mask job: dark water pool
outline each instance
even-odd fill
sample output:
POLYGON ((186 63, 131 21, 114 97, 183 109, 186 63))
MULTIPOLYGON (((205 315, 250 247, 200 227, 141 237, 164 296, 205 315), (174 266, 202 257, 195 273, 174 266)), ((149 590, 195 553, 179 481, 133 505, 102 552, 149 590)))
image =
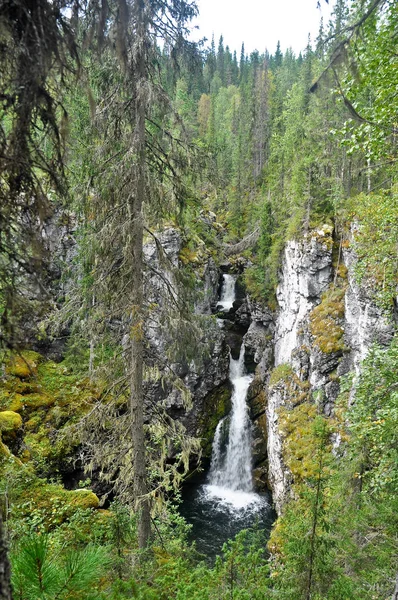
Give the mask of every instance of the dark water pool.
POLYGON ((207 485, 205 475, 201 480, 185 485, 182 496, 182 503, 179 511, 192 526, 190 537, 191 541, 195 541, 198 552, 207 556, 211 563, 221 551, 223 544, 242 530, 255 525, 269 534, 276 516, 272 506, 271 496, 267 494, 251 494, 240 492, 234 492, 220 487, 207 485))

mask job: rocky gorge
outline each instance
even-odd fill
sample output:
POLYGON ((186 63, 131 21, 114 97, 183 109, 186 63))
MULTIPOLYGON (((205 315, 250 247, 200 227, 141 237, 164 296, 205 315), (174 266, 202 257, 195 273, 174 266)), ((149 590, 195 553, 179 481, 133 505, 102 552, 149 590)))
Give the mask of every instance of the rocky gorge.
MULTIPOLYGON (((313 406, 326 417, 333 416, 342 378, 352 375, 351 396, 355 395, 355 376, 359 374, 360 364, 374 342, 386 347, 394 337, 394 314, 387 315, 375 302, 369 290, 359 284, 355 272, 356 258, 352 238, 337 240, 332 226, 326 225, 304 235, 302 239, 289 241, 284 249, 276 294, 277 308, 273 311, 244 295, 235 304, 230 316, 238 329, 244 331, 245 359, 250 369, 254 370, 255 376, 247 394, 253 428, 253 475, 258 490, 270 488, 277 513, 281 512, 289 496, 294 475, 288 466, 289 435, 300 437, 300 431, 289 430, 285 421, 302 410, 304 421, 313 406)), ((220 339, 226 332, 221 330, 220 339)), ((299 452, 295 459, 300 460, 299 452)))
MULTIPOLYGON (((288 498, 297 473, 291 465, 300 461, 300 449, 291 450, 291 437, 300 438, 300 428, 315 408, 327 417, 333 416, 342 378, 351 372, 354 376, 353 391, 360 363, 374 341, 387 346, 394 334, 393 315, 389 319, 374 302, 369 292, 358 284, 355 274, 355 252, 349 240, 337 240, 332 226, 325 225, 299 239, 288 242, 284 248, 276 293, 276 306, 273 310, 250 297, 241 282, 245 261, 226 262, 219 266, 209 254, 198 265, 194 265, 195 293, 186 305, 186 330, 191 348, 181 360, 178 349, 171 353, 176 333, 170 308, 170 297, 180 306, 179 278, 182 259, 186 260, 182 237, 177 229, 169 228, 147 240, 144 250, 146 265, 146 293, 150 312, 147 329, 147 363, 157 374, 146 379, 145 392, 148 419, 155 405, 161 405, 171 418, 181 423, 190 437, 200 441, 203 467, 209 466, 215 431, 220 420, 227 416, 231 408, 231 384, 228 377, 230 352, 236 359, 244 343, 246 369, 254 375, 247 396, 252 429, 251 441, 253 479, 256 491, 270 490, 276 510, 280 513, 288 498), (224 273, 232 273, 236 282, 236 299, 228 310, 220 313, 218 304, 224 273)), ((50 375, 57 377, 62 373, 67 386, 68 370, 60 360, 60 344, 41 341, 34 347, 57 362, 48 364, 44 355, 27 355, 7 369, 1 401, 2 410, 16 415, 14 429, 2 436, 19 458, 38 462, 47 459, 67 486, 73 490, 84 476, 85 451, 76 438, 73 442, 61 441, 51 448, 45 440, 56 440, 64 427, 71 424, 65 397, 49 390, 50 375)), ((94 406, 100 394, 84 383, 72 404, 78 402, 79 393, 87 397, 89 406, 94 406)), ((73 253, 72 232, 64 230, 69 243, 62 259, 69 261, 73 253)), ((92 472, 91 488, 100 495, 106 490, 92 472)), ((115 324, 123 345, 123 323, 115 324)), ((179 335, 183 336, 184 318, 178 318, 179 335)), ((174 449, 170 446, 167 460, 174 461, 174 449)), ((192 457, 191 471, 198 465, 192 457)))

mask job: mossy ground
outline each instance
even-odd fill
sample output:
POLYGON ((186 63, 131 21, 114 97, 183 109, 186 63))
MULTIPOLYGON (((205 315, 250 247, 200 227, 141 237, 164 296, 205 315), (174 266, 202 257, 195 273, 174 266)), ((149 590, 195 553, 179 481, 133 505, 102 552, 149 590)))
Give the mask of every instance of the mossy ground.
POLYGON ((92 407, 100 396, 100 390, 96 388, 86 379, 82 379, 63 364, 44 360, 38 353, 29 351, 8 358, 5 369, 5 376, 0 384, 0 410, 15 413, 22 420, 25 433, 23 449, 24 453, 23 458, 26 462, 27 457, 37 465, 47 460, 50 470, 69 456, 80 442, 70 434, 67 438, 61 434, 79 421, 92 407))
POLYGON ((8 355, 5 360, 4 376, 0 382, 0 429, 2 437, 0 449, 0 480, 3 493, 7 496, 9 518, 47 531, 68 520, 77 511, 98 509, 99 500, 91 490, 80 490, 68 491, 59 483, 50 482, 43 477, 54 477, 72 460, 79 443, 79 438, 72 428, 99 399, 100 391, 86 379, 81 379, 62 363, 47 361, 39 353, 29 351, 16 355, 8 355), (20 441, 17 446, 12 443, 16 435, 20 441))

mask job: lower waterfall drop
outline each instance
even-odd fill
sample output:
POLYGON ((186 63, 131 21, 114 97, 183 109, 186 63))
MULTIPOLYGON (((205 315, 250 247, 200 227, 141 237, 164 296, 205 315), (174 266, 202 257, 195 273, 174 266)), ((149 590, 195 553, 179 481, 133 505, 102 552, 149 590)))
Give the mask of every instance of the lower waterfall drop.
POLYGON ((252 375, 245 374, 244 359, 245 349, 243 343, 237 361, 230 357, 230 379, 233 386, 232 401, 232 409, 229 417, 228 440, 225 444, 225 426, 228 420, 224 419, 218 424, 213 443, 211 465, 208 479, 208 483, 205 487, 205 492, 219 501, 224 502, 238 509, 257 503, 260 499, 258 495, 253 493, 251 448, 252 442, 251 424, 246 403, 246 398, 249 386, 252 380, 252 375))
MULTIPOLYGON (((266 532, 268 536, 275 518, 271 505, 272 501, 269 492, 259 493, 254 492, 252 466, 252 427, 246 402, 248 390, 254 375, 246 373, 244 364, 245 348, 242 342, 239 357, 235 360, 230 353, 229 377, 232 387, 231 412, 218 423, 213 440, 210 470, 207 475, 203 475, 184 487, 181 513, 192 527, 190 538, 195 541, 197 549, 213 561, 221 551, 224 543, 233 538, 240 531, 255 525, 266 532)), ((217 321, 218 325, 224 329, 224 323, 230 323, 226 328, 229 334, 231 327, 230 313, 236 299, 236 275, 223 274, 220 299, 216 308, 224 314, 217 321)), ((237 337, 242 335, 238 330, 237 337)))

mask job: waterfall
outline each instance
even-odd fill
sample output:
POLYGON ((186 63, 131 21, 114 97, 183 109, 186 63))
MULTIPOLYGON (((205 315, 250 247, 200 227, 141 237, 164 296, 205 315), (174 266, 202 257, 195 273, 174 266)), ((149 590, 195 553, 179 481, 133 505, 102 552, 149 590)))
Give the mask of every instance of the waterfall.
MULTIPOLYGON (((274 519, 270 504, 270 496, 266 493, 261 494, 254 492, 252 465, 252 427, 246 402, 248 390, 253 376, 245 372, 245 348, 242 342, 238 359, 234 359, 230 353, 229 370, 229 379, 232 387, 231 412, 218 423, 213 440, 210 469, 205 480, 186 487, 183 505, 183 514, 192 527, 192 534, 200 551, 213 557, 220 553, 223 543, 232 538, 241 530, 258 524, 265 531, 269 532, 274 519)), ((225 340, 232 339, 235 347, 237 340, 242 337, 239 327, 231 334, 234 326, 231 308, 236 298, 235 293, 236 276, 225 274, 223 278, 220 301, 216 307, 225 313, 216 321, 220 327, 225 327, 226 333, 225 340)))
POLYGON ((235 289, 236 277, 228 274, 224 274, 223 279, 220 299, 217 306, 220 306, 223 311, 227 312, 232 308, 234 300, 236 299, 235 294, 235 289))
POLYGON ((252 477, 251 440, 251 424, 246 403, 247 393, 252 377, 244 373, 244 345, 242 344, 239 359, 230 358, 230 379, 233 386, 232 401, 232 408, 229 425, 228 442, 223 449, 223 432, 225 420, 220 421, 217 428, 213 444, 211 466, 209 476, 209 484, 233 491, 253 492, 252 477))
MULTIPOLYGON (((211 464, 207 484, 203 487, 207 499, 212 499, 216 504, 226 505, 239 511, 253 505, 258 505, 260 498, 253 490, 252 469, 252 427, 246 402, 248 389, 253 375, 246 374, 244 363, 245 347, 242 343, 239 358, 235 359, 230 355, 229 377, 233 389, 231 401, 232 405, 231 413, 219 422, 215 434, 212 449, 211 464)), ((225 311, 229 311, 236 299, 235 292, 236 276, 224 274, 219 305, 225 311)))

